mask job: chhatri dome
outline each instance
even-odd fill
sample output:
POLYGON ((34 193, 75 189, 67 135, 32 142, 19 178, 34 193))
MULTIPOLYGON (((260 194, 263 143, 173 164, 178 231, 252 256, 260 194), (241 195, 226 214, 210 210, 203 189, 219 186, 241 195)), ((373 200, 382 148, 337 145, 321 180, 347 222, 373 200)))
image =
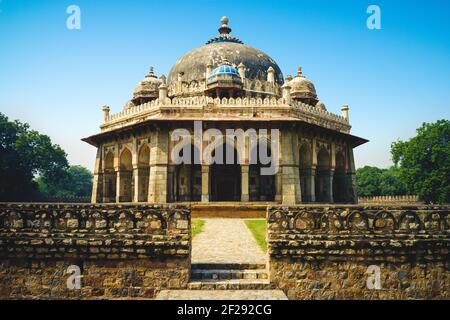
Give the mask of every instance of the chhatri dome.
POLYGON ((158 94, 159 88, 162 83, 162 80, 157 78, 154 72, 154 68, 151 66, 149 72, 145 79, 139 82, 135 89, 133 94, 132 105, 139 105, 158 98, 158 94))
POLYGON ((267 81, 269 67, 274 70, 274 81, 279 85, 283 85, 283 75, 280 68, 273 59, 263 52, 245 44, 240 40, 231 35, 231 29, 228 24, 230 22, 226 16, 221 19, 221 26, 219 29, 219 35, 207 41, 205 45, 199 48, 194 49, 179 59, 172 68, 167 79, 170 88, 179 80, 189 83, 192 81, 200 82, 205 79, 205 72, 209 63, 214 67, 218 67, 225 59, 231 63, 236 68, 240 65, 245 67, 244 76, 250 80, 254 80, 267 81))
POLYGON ((303 75, 302 69, 303 68, 299 67, 297 72, 297 76, 292 79, 288 83, 291 89, 291 95, 292 99, 296 100, 300 100, 311 105, 316 105, 317 101, 317 95, 316 90, 314 84, 303 75))

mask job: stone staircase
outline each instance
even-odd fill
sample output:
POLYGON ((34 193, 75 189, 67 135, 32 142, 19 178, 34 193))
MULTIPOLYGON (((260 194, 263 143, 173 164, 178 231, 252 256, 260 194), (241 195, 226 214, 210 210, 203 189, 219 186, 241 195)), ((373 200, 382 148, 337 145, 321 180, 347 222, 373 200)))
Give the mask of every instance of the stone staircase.
POLYGON ((269 282, 266 265, 262 264, 193 264, 191 271, 191 281, 188 285, 188 289, 193 290, 270 290, 276 288, 269 282))
POLYGON ((191 271, 191 280, 188 284, 187 290, 164 290, 155 298, 158 300, 207 300, 211 299, 218 300, 287 300, 286 296, 281 290, 277 290, 274 284, 270 284, 267 268, 265 264, 250 264, 246 263, 242 264, 233 263, 229 264, 201 264, 192 264, 191 271))

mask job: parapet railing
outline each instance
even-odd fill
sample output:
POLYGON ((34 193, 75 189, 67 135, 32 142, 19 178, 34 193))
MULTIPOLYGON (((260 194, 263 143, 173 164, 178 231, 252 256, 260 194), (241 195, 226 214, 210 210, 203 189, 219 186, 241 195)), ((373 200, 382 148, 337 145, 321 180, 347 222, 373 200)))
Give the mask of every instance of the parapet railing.
POLYGON ((358 200, 361 203, 387 203, 385 202, 394 203, 416 203, 421 202, 421 200, 419 196, 415 195, 407 195, 389 196, 383 195, 385 196, 369 196, 359 197, 358 200))
POLYGON ((212 104, 221 107, 228 107, 245 106, 249 107, 282 106, 293 106, 295 111, 299 111, 306 114, 315 116, 340 123, 340 124, 349 125, 348 120, 339 115, 315 107, 301 102, 293 101, 289 102, 284 98, 278 98, 273 97, 269 98, 228 98, 214 98, 202 96, 196 96, 198 97, 174 98, 172 99, 168 98, 162 103, 157 99, 141 105, 127 108, 120 112, 107 116, 106 119, 105 124, 120 120, 124 120, 133 116, 143 114, 150 113, 164 107, 170 107, 187 108, 196 106, 200 107, 212 104))

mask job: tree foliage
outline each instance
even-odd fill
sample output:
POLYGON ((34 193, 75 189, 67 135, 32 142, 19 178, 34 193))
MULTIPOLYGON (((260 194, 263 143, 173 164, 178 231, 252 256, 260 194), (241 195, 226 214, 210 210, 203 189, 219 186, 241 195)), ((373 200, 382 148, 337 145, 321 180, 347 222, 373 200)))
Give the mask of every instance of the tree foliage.
POLYGON ((356 174, 357 192, 359 196, 370 196, 393 195, 404 195, 406 190, 405 186, 399 178, 399 170, 394 167, 387 169, 382 169, 370 166, 367 166, 357 169, 356 174))
POLYGON ((61 147, 52 143, 50 138, 46 135, 41 134, 36 131, 30 130, 29 125, 18 121, 9 121, 5 115, 0 112, 0 201, 16 201, 31 200, 35 198, 37 194, 37 188, 36 184, 33 180, 35 175, 39 175, 43 177, 48 181, 55 183, 60 179, 65 176, 68 165, 66 154, 61 147))
POLYGON ((409 193, 413 193, 421 196, 424 201, 438 203, 450 203, 450 120, 440 120, 435 123, 425 123, 418 129, 416 136, 407 141, 400 141, 392 143, 391 152, 393 160, 399 171, 399 177, 406 186, 409 193))
POLYGON ((47 197, 58 197, 62 198, 79 197, 87 197, 91 195, 93 174, 89 170, 81 166, 70 166, 66 174, 63 178, 56 182, 47 179, 43 176, 39 176, 36 180, 40 193, 47 197))

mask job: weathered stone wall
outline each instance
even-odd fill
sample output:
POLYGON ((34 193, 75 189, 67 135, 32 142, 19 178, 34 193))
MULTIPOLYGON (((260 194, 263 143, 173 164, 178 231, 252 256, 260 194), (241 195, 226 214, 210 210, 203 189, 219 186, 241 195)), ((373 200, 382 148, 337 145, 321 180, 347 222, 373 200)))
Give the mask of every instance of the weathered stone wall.
POLYGON ((0 204, 0 299, 104 299, 133 297, 144 298, 152 298, 159 290, 167 288, 176 289, 185 288, 189 279, 191 242, 190 227, 190 209, 184 206, 128 205, 37 204, 0 204), (79 266, 81 273, 81 287, 77 289, 68 289, 67 282, 70 275, 66 272, 71 265, 79 266))
POLYGON ((449 257, 450 241, 450 222, 449 207, 439 206, 374 206, 366 207, 356 206, 303 206, 285 207, 277 206, 268 208, 268 241, 270 260, 270 279, 292 299, 450 299, 450 261, 449 257), (373 274, 367 267, 376 266, 380 268, 381 289, 368 289, 367 280, 372 278, 373 274))

